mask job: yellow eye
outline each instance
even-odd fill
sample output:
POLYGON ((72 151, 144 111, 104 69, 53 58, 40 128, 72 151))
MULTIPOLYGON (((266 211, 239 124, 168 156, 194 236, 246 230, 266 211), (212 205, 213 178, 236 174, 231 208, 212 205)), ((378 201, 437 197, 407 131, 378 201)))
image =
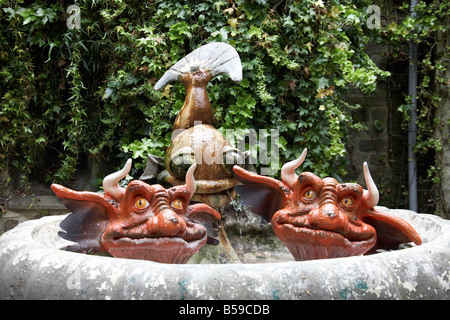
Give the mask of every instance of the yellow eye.
POLYGON ((149 206, 149 204, 147 200, 143 198, 139 198, 135 203, 135 207, 139 209, 143 209, 149 206))
POLYGON ((344 206, 349 207, 351 207, 353 204, 353 200, 350 198, 345 198, 341 200, 341 202, 344 206))
POLYGON ((177 199, 178 200, 174 200, 171 204, 172 207, 176 209, 183 209, 183 204, 181 200, 177 199))
POLYGON ((317 193, 313 190, 309 189, 311 190, 307 190, 304 194, 304 197, 309 200, 312 200, 316 198, 317 197, 317 193))

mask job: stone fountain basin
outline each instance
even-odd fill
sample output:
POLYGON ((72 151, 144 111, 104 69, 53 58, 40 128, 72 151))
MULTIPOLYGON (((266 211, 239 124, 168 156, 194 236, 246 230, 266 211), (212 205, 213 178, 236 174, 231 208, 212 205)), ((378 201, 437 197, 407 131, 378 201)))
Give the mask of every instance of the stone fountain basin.
POLYGON ((59 224, 66 216, 50 216, 23 223, 0 237, 0 299, 345 299, 450 299, 450 222, 434 215, 419 214, 406 210, 392 210, 380 208, 409 222, 418 231, 424 242, 419 247, 412 244, 405 249, 364 256, 297 262, 293 261, 272 263, 228 264, 195 264, 173 265, 140 260, 122 259, 77 253, 61 250, 68 242, 58 236, 59 224))

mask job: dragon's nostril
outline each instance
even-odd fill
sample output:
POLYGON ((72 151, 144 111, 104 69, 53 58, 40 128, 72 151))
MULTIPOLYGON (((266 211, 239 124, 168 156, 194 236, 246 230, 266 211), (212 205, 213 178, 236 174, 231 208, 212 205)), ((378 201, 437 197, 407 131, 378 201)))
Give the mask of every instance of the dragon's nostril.
POLYGON ((336 212, 334 211, 328 211, 325 213, 329 216, 328 217, 332 218, 337 216, 336 212))
POLYGON ((314 209, 309 212, 308 217, 309 226, 315 229, 318 229, 331 231, 335 231, 341 228, 346 224, 346 220, 345 216, 340 213, 338 208, 333 204, 328 203, 314 209))
POLYGON ((158 226, 161 236, 178 236, 184 233, 186 229, 186 224, 184 220, 179 218, 175 212, 169 209, 165 209, 167 210, 163 210, 157 214, 158 222, 158 226))

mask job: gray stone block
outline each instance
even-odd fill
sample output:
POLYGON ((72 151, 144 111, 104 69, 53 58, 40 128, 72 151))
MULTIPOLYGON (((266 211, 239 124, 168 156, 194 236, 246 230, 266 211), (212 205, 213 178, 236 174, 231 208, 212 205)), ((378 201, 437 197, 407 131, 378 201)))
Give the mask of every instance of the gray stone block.
POLYGON ((67 210, 63 204, 59 200, 55 195, 41 195, 36 197, 30 196, 17 196, 8 201, 7 205, 8 209, 17 211, 22 210, 38 210, 61 211, 65 211, 67 210))

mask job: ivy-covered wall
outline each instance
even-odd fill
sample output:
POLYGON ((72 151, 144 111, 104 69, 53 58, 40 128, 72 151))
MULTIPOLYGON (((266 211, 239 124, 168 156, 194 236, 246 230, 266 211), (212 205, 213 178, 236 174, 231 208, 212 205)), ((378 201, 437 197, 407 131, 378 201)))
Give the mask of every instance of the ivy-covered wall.
MULTIPOLYGON (((170 142, 171 126, 184 101, 184 87, 175 83, 162 92, 153 91, 153 85, 172 64, 199 46, 212 41, 227 42, 236 48, 242 60, 244 79, 240 84, 235 84, 225 76, 218 77, 207 87, 216 118, 215 126, 224 132, 228 129, 277 128, 280 133, 281 163, 298 157, 305 146, 310 152, 302 168, 323 176, 333 176, 340 180, 357 178, 349 176, 348 130, 368 130, 354 111, 362 107, 347 97, 353 94, 371 94, 381 81, 389 81, 391 73, 380 69, 367 54, 368 43, 388 43, 390 60, 405 60, 405 46, 416 23, 407 19, 387 20, 383 13, 380 29, 367 23, 373 12, 367 10, 374 1, 359 0, 347 1, 304 0, 300 1, 239 0, 169 1, 79 0, 74 3, 80 8, 81 28, 68 29, 67 18, 75 12, 66 10, 74 1, 1 1, 0 58, 1 62, 0 113, 0 170, 10 168, 19 173, 21 183, 26 186, 32 178, 63 183, 69 180, 89 158, 119 166, 130 156, 137 160, 131 175, 140 176, 148 152, 162 156, 170 142)), ((423 20, 431 15, 428 6, 422 6, 421 39, 432 38, 444 24, 449 3, 432 0, 443 20, 423 20)), ((423 78, 431 91, 437 78, 432 78, 427 74, 423 78)), ((393 9, 405 13, 407 6, 394 2, 393 9)), ((407 118, 408 99, 399 107, 407 118)), ((424 43, 423 47, 432 51, 433 43, 424 43)), ((439 66, 429 59, 428 69, 439 66)), ((436 168, 431 174, 432 178, 440 177, 436 168)), ((431 92, 424 99, 436 100, 431 92)), ((433 110, 424 112, 429 119, 433 114, 433 110)), ((376 121, 375 126, 380 128, 385 124, 376 121)), ((378 1, 383 9, 385 2, 378 1)))

